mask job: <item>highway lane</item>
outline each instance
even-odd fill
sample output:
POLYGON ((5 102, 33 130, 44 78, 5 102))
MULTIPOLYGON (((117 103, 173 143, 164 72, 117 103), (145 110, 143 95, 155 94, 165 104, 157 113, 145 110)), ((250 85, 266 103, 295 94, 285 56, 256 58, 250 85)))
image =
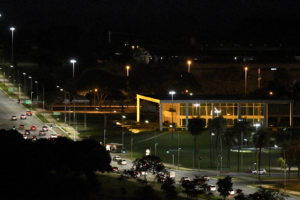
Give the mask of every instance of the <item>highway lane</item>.
POLYGON ((19 104, 14 100, 9 97, 1 90, 0 91, 0 129, 4 129, 7 130, 12 129, 14 125, 20 133, 24 134, 25 129, 29 129, 33 125, 37 127, 37 131, 31 131, 31 133, 30 137, 35 136, 37 136, 37 138, 49 138, 51 134, 56 135, 54 131, 49 129, 45 136, 39 136, 39 132, 45 124, 38 119, 38 118, 34 116, 34 114, 31 116, 27 116, 27 120, 21 120, 20 117, 21 114, 25 114, 28 109, 26 109, 23 105, 19 104), (16 121, 12 121, 10 117, 14 115, 18 117, 16 121), (26 128, 23 130, 19 130, 18 128, 22 123, 25 127, 26 128))

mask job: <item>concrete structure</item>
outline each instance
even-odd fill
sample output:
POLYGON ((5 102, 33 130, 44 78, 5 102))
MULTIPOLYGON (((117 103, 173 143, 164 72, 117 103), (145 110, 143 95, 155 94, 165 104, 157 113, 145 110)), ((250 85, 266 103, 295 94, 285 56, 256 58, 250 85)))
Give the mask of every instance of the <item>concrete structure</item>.
POLYGON ((137 122, 140 122, 140 113, 141 107, 140 101, 143 100, 157 103, 159 107, 159 122, 160 130, 163 130, 163 124, 170 124, 174 123, 176 127, 185 127, 187 130, 188 124, 188 119, 199 117, 205 119, 207 123, 210 120, 218 116, 223 116, 227 121, 227 125, 233 125, 234 120, 245 119, 253 124, 258 123, 263 126, 268 127, 269 113, 269 105, 284 105, 288 106, 289 114, 288 113, 289 121, 289 127, 293 126, 293 100, 282 100, 266 99, 262 100, 248 99, 229 99, 192 97, 186 96, 187 98, 180 96, 177 99, 175 95, 173 102, 171 99, 156 98, 137 94, 137 122))

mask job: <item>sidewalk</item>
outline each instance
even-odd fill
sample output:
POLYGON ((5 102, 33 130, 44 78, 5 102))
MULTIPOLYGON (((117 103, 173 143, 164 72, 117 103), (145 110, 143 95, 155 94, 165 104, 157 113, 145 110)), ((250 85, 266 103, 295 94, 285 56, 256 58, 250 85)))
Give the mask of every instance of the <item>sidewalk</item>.
MULTIPOLYGON (((65 123, 58 122, 52 115, 52 111, 51 111, 37 107, 32 107, 34 108, 33 113, 34 114, 38 113, 42 115, 49 123, 48 125, 53 124, 54 126, 53 130, 59 135, 63 135, 68 137, 76 141, 81 140, 79 136, 79 132, 77 131, 71 126, 65 123)), ((1 74, 0 75, 0 82, 6 84, 4 85, 8 88, 13 88, 13 92, 9 92, 2 90, 10 98, 16 101, 17 101, 18 95, 21 102, 21 103, 25 101, 26 100, 30 99, 30 97, 26 96, 21 89, 23 88, 21 86, 19 95, 19 88, 14 85, 6 78, 1 74)))

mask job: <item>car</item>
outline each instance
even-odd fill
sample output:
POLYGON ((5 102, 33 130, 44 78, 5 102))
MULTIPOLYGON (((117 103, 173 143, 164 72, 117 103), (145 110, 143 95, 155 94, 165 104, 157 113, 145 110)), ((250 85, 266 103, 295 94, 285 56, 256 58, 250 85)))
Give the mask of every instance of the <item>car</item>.
POLYGON ((113 159, 113 161, 117 162, 122 159, 121 158, 120 156, 114 156, 113 159))
POLYGON ((25 139, 28 139, 28 136, 27 135, 23 135, 24 140, 25 139))
POLYGON ((202 176, 202 179, 206 181, 209 181, 210 179, 210 177, 208 176, 202 176))
POLYGON ((258 170, 254 170, 253 169, 252 174, 258 174, 263 175, 267 173, 268 172, 264 169, 260 169, 258 170))
POLYGON ((35 126, 31 126, 30 130, 35 131, 37 130, 37 127, 35 126))
POLYGON ((14 126, 13 125, 12 130, 16 130, 16 127, 14 126))
POLYGON ((48 131, 48 127, 44 125, 42 128, 43 131, 48 131))
POLYGON ((118 161, 118 164, 121 165, 127 165, 127 161, 123 159, 122 159, 118 161))
POLYGON ((17 120, 17 116, 11 116, 11 120, 14 121, 16 121, 17 120))
POLYGON ((57 135, 55 134, 51 134, 50 137, 50 139, 56 139, 57 137, 57 135))
POLYGON ((36 141, 37 139, 37 137, 36 136, 32 136, 31 139, 32 141, 36 141))
POLYGON ((28 116, 32 116, 32 111, 26 111, 26 115, 28 116))
POLYGON ((22 124, 19 125, 19 130, 24 130, 25 128, 26 127, 22 124))
POLYGON ((46 134, 46 132, 42 130, 39 131, 39 136, 45 136, 46 134))
POLYGON ((27 118, 25 114, 21 114, 20 117, 21 121, 22 120, 28 119, 27 118))
POLYGON ((139 171, 140 176, 146 176, 148 174, 147 171, 139 171))
POLYGON ((209 191, 216 191, 216 186, 212 185, 208 185, 207 187, 209 191))
POLYGON ((30 135, 30 133, 31 135, 30 130, 25 130, 24 134, 26 135, 30 135))
POLYGON ((229 190, 231 191, 228 191, 230 195, 234 195, 235 193, 235 191, 233 190, 229 190))
POLYGON ((180 182, 181 183, 185 182, 189 182, 190 180, 190 178, 188 177, 181 177, 180 182))
POLYGON ((117 167, 112 167, 112 171, 115 173, 120 173, 119 168, 117 167))

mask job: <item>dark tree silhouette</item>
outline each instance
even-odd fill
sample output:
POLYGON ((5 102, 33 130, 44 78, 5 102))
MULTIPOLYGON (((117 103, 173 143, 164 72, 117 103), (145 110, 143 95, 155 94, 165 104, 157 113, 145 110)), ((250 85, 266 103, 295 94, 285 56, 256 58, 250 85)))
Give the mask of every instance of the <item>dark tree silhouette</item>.
POLYGON ((226 197, 230 195, 229 191, 232 191, 232 178, 229 176, 227 176, 223 179, 218 179, 217 183, 218 187, 218 191, 223 198, 226 199, 226 197))

